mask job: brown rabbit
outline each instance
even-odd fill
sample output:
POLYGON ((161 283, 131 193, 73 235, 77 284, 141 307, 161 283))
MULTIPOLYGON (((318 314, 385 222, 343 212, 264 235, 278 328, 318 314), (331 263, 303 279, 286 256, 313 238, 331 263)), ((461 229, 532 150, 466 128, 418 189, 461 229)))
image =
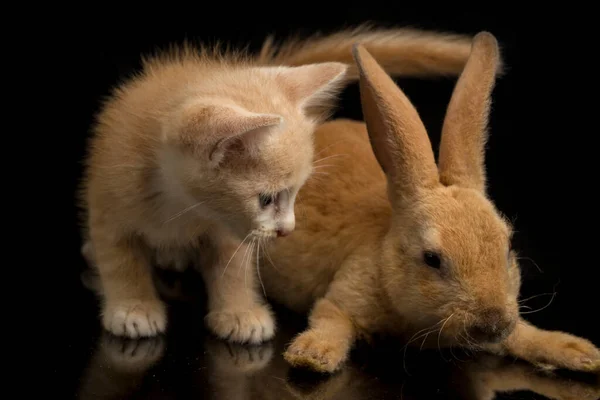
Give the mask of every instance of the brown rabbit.
POLYGON ((268 297, 300 313, 310 310, 309 328, 295 338, 285 352, 285 359, 294 366, 306 366, 321 372, 334 372, 344 363, 354 342, 375 333, 399 336, 421 347, 461 346, 515 356, 535 364, 584 371, 600 371, 600 351, 589 341, 566 333, 539 329, 520 318, 518 303, 520 273, 516 256, 510 247, 511 227, 487 196, 484 163, 484 147, 491 94, 498 71, 500 56, 497 41, 493 35, 484 32, 474 36, 470 56, 453 92, 443 127, 437 167, 425 127, 409 100, 362 45, 355 45, 353 53, 360 72, 360 91, 366 126, 358 122, 339 120, 323 124, 317 132, 315 153, 324 159, 337 157, 323 175, 315 174, 299 193, 299 220, 295 233, 270 245, 261 272, 268 297))

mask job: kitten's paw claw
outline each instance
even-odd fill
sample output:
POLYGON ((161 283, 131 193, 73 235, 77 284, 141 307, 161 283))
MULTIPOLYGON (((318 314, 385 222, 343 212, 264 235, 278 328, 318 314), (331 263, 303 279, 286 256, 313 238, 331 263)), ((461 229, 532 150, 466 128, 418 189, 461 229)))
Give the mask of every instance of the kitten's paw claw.
POLYGON ((275 326, 274 319, 269 308, 265 306, 257 306, 249 310, 223 310, 210 312, 206 317, 206 322, 208 326, 214 334, 223 339, 238 343, 244 343, 259 344, 269 340, 274 336, 275 330, 275 326))
POLYGON ((340 367, 345 360, 347 355, 345 349, 339 346, 336 342, 329 339, 327 335, 310 330, 303 333, 296 338, 284 353, 284 359, 291 365, 295 367, 302 367, 311 369, 314 371, 324 373, 333 373, 340 367))
POLYGON ((159 301, 124 301, 112 304, 108 304, 104 312, 103 319, 103 324, 105 329, 117 336, 123 336, 131 338, 150 337, 164 332, 166 327, 166 313, 164 304, 159 301))
POLYGON ((596 372, 600 373, 600 350, 597 348, 588 340, 565 333, 558 332, 554 332, 549 336, 545 346, 545 351, 541 359, 535 360, 534 364, 543 369, 550 370, 561 368, 569 369, 574 371, 591 372, 596 372))

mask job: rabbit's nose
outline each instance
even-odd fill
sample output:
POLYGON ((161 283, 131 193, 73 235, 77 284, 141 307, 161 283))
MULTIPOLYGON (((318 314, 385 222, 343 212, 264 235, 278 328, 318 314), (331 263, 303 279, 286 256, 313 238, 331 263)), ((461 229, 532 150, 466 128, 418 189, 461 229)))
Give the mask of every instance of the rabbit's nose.
POLYGON ((477 314, 477 319, 468 331, 471 337, 479 341, 494 342, 498 342, 504 339, 510 332, 514 326, 514 322, 499 308, 488 308, 477 314))

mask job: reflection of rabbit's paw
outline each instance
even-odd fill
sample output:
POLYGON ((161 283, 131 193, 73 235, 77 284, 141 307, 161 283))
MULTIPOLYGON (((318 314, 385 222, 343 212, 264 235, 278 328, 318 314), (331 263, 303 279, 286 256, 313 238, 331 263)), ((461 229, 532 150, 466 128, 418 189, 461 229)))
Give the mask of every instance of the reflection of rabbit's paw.
POLYGON ((258 344, 269 340, 274 336, 275 326, 274 320, 271 311, 267 306, 262 305, 258 305, 250 309, 244 310, 227 310, 212 311, 206 315, 206 322, 208 326, 218 337, 228 340, 232 342, 258 344))
POLYGON ((101 347, 107 361, 116 369, 131 372, 142 371, 147 369, 159 361, 164 352, 164 339, 160 336, 136 340, 118 337, 108 334, 104 334, 102 338, 101 347))
POLYGON ((271 360, 273 355, 273 347, 271 343, 266 343, 259 345, 245 345, 217 340, 214 340, 209 349, 212 356, 219 369, 234 372, 251 373, 265 368, 271 360))
POLYGON ((544 369, 550 369, 563 368, 575 371, 590 372, 600 372, 600 350, 593 345, 590 341, 570 334, 559 332, 551 332, 544 338, 544 342, 539 345, 544 347, 537 358, 533 360, 534 364, 544 369))
POLYGON ((132 338, 147 337, 156 335, 165 331, 167 320, 165 307, 163 303, 157 300, 151 301, 140 301, 132 300, 109 303, 103 313, 103 324, 105 329, 118 336, 126 336, 132 338))
POLYGON ((316 331, 308 330, 297 337, 285 352, 284 357, 286 361, 295 367, 306 367, 317 372, 328 373, 332 373, 338 369, 347 356, 347 352, 345 348, 329 338, 325 335, 320 334, 316 331))
POLYGON ((495 361, 492 357, 484 356, 473 361, 467 362, 465 370, 471 382, 475 384, 476 391, 480 393, 476 398, 494 398, 496 392, 504 393, 519 390, 527 390, 542 395, 546 398, 570 400, 596 400, 600 398, 600 381, 593 383, 571 379, 566 379, 557 374, 537 371, 529 364, 505 358, 496 357, 495 361))

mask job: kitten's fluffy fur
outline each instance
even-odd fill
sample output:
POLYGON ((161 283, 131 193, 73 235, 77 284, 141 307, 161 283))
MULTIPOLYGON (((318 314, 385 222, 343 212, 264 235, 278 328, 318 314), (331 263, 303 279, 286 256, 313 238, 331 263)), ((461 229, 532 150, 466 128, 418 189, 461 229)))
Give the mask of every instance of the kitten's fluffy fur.
POLYGON ((348 80, 357 78, 356 68, 352 65, 351 44, 362 42, 393 75, 458 74, 469 54, 470 42, 466 37, 406 30, 372 30, 364 28, 301 41, 290 41, 276 48, 270 38, 256 56, 184 47, 145 60, 142 72, 121 84, 105 102, 93 130, 81 193, 82 205, 85 211, 85 235, 90 239, 83 245, 83 254, 98 268, 103 292, 102 319, 104 327, 114 334, 132 337, 149 336, 165 331, 167 323, 165 307, 152 284, 150 266, 154 264, 184 268, 189 262, 198 262, 200 242, 213 250, 211 258, 201 260, 209 301, 208 327, 217 335, 238 342, 260 342, 272 337, 275 327, 271 313, 256 288, 252 262, 258 254, 254 251, 262 242, 290 233, 295 227, 294 206, 297 192, 313 171, 313 130, 328 114, 334 97, 348 80))
POLYGON ((508 354, 539 365, 583 371, 600 371, 600 350, 589 341, 566 333, 539 329, 523 319, 519 312, 520 273, 516 256, 510 248, 511 226, 501 215, 487 195, 484 156, 490 100, 500 56, 496 39, 487 32, 474 37, 472 53, 455 87, 443 125, 437 166, 425 128, 412 104, 363 46, 355 47, 355 56, 361 71, 360 82, 361 101, 366 124, 342 120, 325 123, 315 133, 315 152, 327 160, 326 175, 313 175, 300 191, 302 202, 298 227, 292 236, 270 243, 267 249, 269 256, 261 263, 263 280, 269 298, 299 312, 309 312, 309 328, 293 339, 284 356, 292 365, 309 367, 322 372, 334 372, 344 363, 355 340, 378 332, 398 337, 405 343, 423 347, 460 346, 508 354))

